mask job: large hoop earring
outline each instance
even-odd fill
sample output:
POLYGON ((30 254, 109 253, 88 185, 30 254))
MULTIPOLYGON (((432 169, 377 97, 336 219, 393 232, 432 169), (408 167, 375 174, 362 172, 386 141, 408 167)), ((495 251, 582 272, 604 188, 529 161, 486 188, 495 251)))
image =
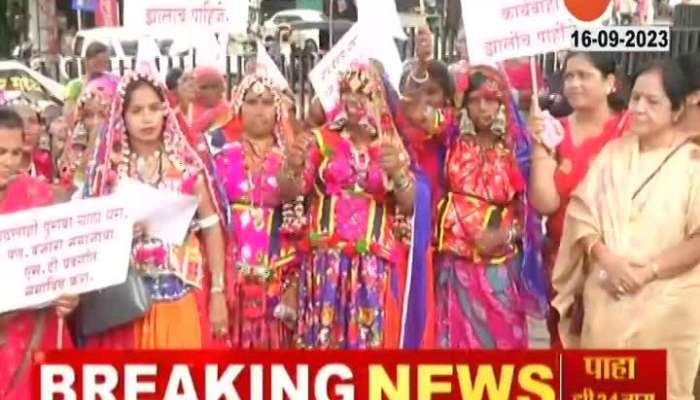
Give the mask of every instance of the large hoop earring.
POLYGON ((472 135, 476 135, 476 130, 475 126, 473 122, 469 116, 467 111, 465 110, 464 109, 460 123, 460 132, 461 134, 472 135))
POLYGON ((506 116, 505 107, 502 105, 500 105, 498 110, 494 121, 492 125, 492 130, 497 136, 502 137, 506 134, 506 116))

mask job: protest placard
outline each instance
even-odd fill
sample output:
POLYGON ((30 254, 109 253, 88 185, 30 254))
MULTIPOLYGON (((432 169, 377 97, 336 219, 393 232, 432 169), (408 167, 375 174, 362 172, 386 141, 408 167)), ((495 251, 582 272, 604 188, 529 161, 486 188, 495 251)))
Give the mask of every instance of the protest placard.
POLYGON ((325 111, 329 114, 335 108, 339 100, 339 81, 341 74, 345 71, 356 61, 366 57, 360 45, 360 27, 356 23, 351 29, 347 31, 334 47, 327 53, 309 73, 309 79, 325 111))
POLYGON ((262 41, 258 40, 257 42, 256 55, 255 73, 259 75, 268 77, 280 90, 286 90, 289 86, 286 79, 272 59, 266 49, 262 41))
POLYGON ((248 1, 226 0, 124 0, 124 26, 127 28, 144 30, 153 33, 154 31, 175 33, 180 32, 188 33, 194 29, 203 29, 232 34, 241 34, 246 32, 248 17, 248 1))
POLYGON ((131 178, 122 178, 117 187, 116 194, 124 200, 127 212, 135 221, 146 225, 150 236, 157 238, 167 244, 181 245, 188 234, 191 223, 200 202, 196 196, 186 195, 175 191, 159 190, 152 186, 131 178), (139 199, 136 203, 128 199, 139 199))
POLYGON ((369 23, 375 32, 381 31, 389 33, 389 36, 401 40, 406 40, 407 38, 402 26, 401 19, 397 11, 396 2, 393 0, 357 0, 355 1, 358 12, 358 21, 369 23))
POLYGON ((571 44, 571 35, 576 25, 575 21, 564 5, 563 0, 498 0, 484 1, 462 0, 463 19, 470 62, 474 64, 494 64, 503 60, 546 53, 570 48, 571 44))
POLYGON ((130 255, 133 232, 133 221, 123 206, 123 199, 113 196, 77 201, 0 216, 0 257, 3 261, 2 265, 3 277, 0 281, 0 313, 8 311, 39 306, 54 300, 62 294, 79 294, 122 283, 126 278, 130 255))
POLYGON ((378 29, 372 20, 362 20, 357 22, 318 63, 309 74, 309 79, 326 113, 332 114, 339 103, 339 80, 342 73, 346 71, 352 64, 357 62, 367 64, 371 58, 381 63, 391 85, 398 91, 403 66, 392 32, 386 29, 378 29))

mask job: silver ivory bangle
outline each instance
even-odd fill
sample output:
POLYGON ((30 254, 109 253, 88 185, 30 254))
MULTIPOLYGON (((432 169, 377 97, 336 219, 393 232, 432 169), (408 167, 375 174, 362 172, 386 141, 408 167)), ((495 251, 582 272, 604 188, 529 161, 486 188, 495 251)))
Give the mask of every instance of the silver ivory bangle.
POLYGON ((198 221, 198 227, 202 230, 208 229, 216 225, 220 220, 219 216, 217 214, 213 214, 209 216, 198 221))

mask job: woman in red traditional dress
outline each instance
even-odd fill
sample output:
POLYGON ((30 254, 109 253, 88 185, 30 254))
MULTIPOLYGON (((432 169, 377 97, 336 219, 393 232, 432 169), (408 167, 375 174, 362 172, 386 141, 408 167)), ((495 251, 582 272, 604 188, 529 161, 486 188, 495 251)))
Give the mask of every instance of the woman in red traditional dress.
POLYGON ((396 117, 397 126, 402 132, 406 138, 411 152, 421 170, 427 177, 431 186, 431 194, 433 210, 442 195, 442 188, 444 184, 442 169, 444 164, 445 150, 443 142, 439 136, 446 129, 453 124, 454 120, 451 105, 454 91, 450 72, 447 66, 440 61, 432 59, 432 39, 430 31, 427 27, 419 30, 418 37, 417 60, 409 65, 402 80, 402 91, 405 97, 399 112, 396 117), (426 118, 427 115, 436 115, 436 118, 426 118))
MULTIPOLYGON (((65 329, 60 335, 58 319, 69 314, 77 304, 77 296, 64 296, 55 301, 51 308, 18 310, 0 315, 0 391, 0 398, 6 400, 24 400, 30 398, 30 383, 31 355, 34 350, 59 348, 58 339, 62 338, 61 348, 72 347, 69 334, 65 329)), ((24 152, 23 123, 18 114, 6 108, 0 108, 0 215, 54 204, 56 197, 53 188, 46 182, 20 173, 20 166, 24 152)))
POLYGON ((527 151, 526 137, 508 85, 503 75, 491 67, 474 65, 469 71, 467 88, 458 132, 450 132, 444 138, 448 149, 445 164, 446 188, 439 209, 435 230, 437 256, 436 260, 437 346, 448 349, 522 349, 528 346, 526 312, 543 313, 546 303, 546 285, 533 283, 544 282, 538 240, 541 224, 531 211, 526 195, 527 184, 523 176, 525 164, 520 162, 521 154, 527 151))
POLYGON ((32 104, 21 101, 11 107, 22 117, 24 125, 24 131, 25 153, 22 160, 21 166, 22 170, 27 171, 30 176, 43 179, 48 182, 52 182, 54 177, 53 161, 50 151, 40 148, 40 143, 43 129, 41 121, 41 116, 38 110, 32 104))
MULTIPOLYGON (((548 243, 545 249, 545 261, 551 274, 563 229, 563 223, 569 198, 572 192, 584 178, 592 161, 607 143, 623 134, 627 127, 624 111, 624 103, 619 96, 618 83, 615 78, 616 64, 612 55, 605 53, 570 53, 565 62, 564 94, 574 111, 571 115, 560 120, 560 125, 539 110, 533 110, 530 120, 530 131, 536 144, 532 154, 532 161, 530 195, 532 203, 539 212, 548 217, 547 224, 548 243), (555 139, 544 138, 546 130, 552 133, 548 136, 555 139)), ((553 346, 558 346, 558 335, 556 329, 557 316, 550 315, 548 322, 553 346)))

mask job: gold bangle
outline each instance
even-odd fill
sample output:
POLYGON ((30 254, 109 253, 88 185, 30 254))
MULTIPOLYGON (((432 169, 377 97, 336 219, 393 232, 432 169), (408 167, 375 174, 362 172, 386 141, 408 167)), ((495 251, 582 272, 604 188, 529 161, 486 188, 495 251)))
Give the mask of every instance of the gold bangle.
POLYGON ((408 191, 413 185, 413 180, 409 178, 408 180, 407 178, 407 184, 403 187, 397 189, 396 191, 399 193, 403 193, 408 191))
POLYGON ((394 190, 397 192, 403 192, 405 191, 411 186, 412 180, 406 173, 401 173, 398 178, 394 180, 394 184, 395 184, 394 190))
POLYGON ((224 287, 222 286, 213 286, 212 288, 211 286, 210 293, 213 294, 217 294, 224 293, 224 287))

